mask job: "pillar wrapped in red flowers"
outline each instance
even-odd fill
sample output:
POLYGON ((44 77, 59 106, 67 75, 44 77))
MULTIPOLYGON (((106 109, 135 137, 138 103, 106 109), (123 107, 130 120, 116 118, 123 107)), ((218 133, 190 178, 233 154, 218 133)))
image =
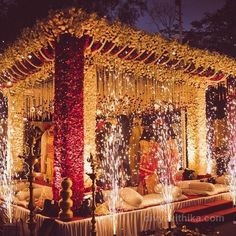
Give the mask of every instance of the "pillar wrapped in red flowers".
POLYGON ((59 200, 59 194, 61 183, 63 177, 69 177, 73 183, 72 189, 73 193, 72 199, 74 203, 74 208, 77 208, 83 197, 84 189, 84 162, 83 158, 84 150, 84 134, 83 103, 83 91, 84 69, 84 40, 76 38, 68 34, 65 34, 60 36, 55 49, 55 93, 54 116, 54 146, 55 150, 54 169, 54 173, 53 192, 55 200, 59 200))

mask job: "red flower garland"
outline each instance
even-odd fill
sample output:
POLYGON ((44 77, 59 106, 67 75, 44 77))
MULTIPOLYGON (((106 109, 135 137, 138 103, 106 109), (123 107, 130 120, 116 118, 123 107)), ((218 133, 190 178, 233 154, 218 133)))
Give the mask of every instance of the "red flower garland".
POLYGON ((54 122, 55 126, 54 131, 54 145, 55 149, 54 168, 54 173, 53 192, 55 201, 60 199, 59 192, 61 188, 61 182, 63 177, 70 177, 73 183, 72 189, 73 193, 72 199, 74 203, 74 209, 78 208, 80 203, 83 198, 84 188, 84 162, 83 158, 84 150, 84 130, 83 107, 83 91, 84 69, 84 40, 73 37, 69 34, 65 34, 60 36, 59 40, 56 45, 55 52, 55 95, 54 122))

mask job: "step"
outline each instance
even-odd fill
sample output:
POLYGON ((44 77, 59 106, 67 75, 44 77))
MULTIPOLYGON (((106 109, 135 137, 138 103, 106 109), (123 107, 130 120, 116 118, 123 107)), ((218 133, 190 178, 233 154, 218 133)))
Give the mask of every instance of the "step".
POLYGON ((198 216, 193 217, 184 222, 189 223, 193 223, 195 224, 204 223, 210 222, 215 223, 213 222, 217 223, 217 220, 222 222, 222 219, 219 217, 225 217, 229 216, 234 215, 236 216, 236 208, 230 208, 222 210, 214 212, 213 212, 210 214, 209 214, 198 216))
POLYGON ((215 207, 213 206, 216 206, 223 205, 221 206, 226 205, 232 207, 233 206, 233 202, 230 200, 217 200, 219 201, 210 202, 204 205, 215 207))
POLYGON ((221 210, 228 208, 230 208, 234 205, 232 205, 232 201, 224 200, 220 200, 212 202, 206 204, 193 206, 176 210, 175 213, 178 214, 187 214, 196 215, 209 213, 216 211, 221 210))

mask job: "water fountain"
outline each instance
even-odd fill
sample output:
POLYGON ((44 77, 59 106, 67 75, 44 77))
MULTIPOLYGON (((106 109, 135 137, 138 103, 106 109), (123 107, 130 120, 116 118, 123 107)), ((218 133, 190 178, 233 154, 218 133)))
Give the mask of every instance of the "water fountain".
POLYGON ((228 176, 228 180, 229 188, 233 202, 233 205, 236 206, 236 119, 235 115, 236 107, 236 103, 235 99, 230 100, 229 98, 228 109, 228 119, 230 135, 229 136, 229 153, 230 159, 228 165, 227 171, 228 176))
POLYGON ((175 180, 174 177, 177 171, 178 161, 179 157, 178 159, 177 153, 174 153, 174 148, 177 147, 177 143, 175 147, 174 146, 174 142, 175 142, 170 135, 169 131, 170 129, 166 123, 164 122, 162 125, 161 131, 159 137, 160 143, 159 141, 160 146, 156 154, 157 155, 158 165, 158 170, 159 180, 162 186, 162 193, 164 201, 165 207, 165 211, 167 216, 168 228, 170 231, 171 227, 172 218, 174 211, 172 203, 174 199, 173 198, 173 193, 175 180))
POLYGON ((105 163, 106 167, 105 168, 106 171, 105 176, 105 180, 107 184, 108 182, 111 189, 108 199, 108 205, 112 220, 113 228, 113 235, 116 235, 117 231, 117 214, 116 206, 119 199, 119 190, 120 174, 120 170, 121 158, 119 155, 119 149, 122 144, 122 139, 120 127, 119 127, 115 125, 111 125, 105 137, 104 147, 104 151, 103 154, 105 159, 105 163))

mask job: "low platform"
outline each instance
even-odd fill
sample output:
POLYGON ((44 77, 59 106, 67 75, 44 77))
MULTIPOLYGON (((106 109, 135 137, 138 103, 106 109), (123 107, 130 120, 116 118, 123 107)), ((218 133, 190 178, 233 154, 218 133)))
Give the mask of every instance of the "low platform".
MULTIPOLYGON (((155 231, 160 228, 167 227, 166 205, 163 204, 142 209, 125 212, 118 213, 116 216, 117 224, 117 235, 119 236, 123 235, 130 236, 138 236, 140 232, 150 230, 155 231)), ((87 218, 85 219, 77 219, 70 222, 63 222, 57 219, 55 219, 53 228, 52 226, 53 235, 68 236, 90 236, 91 222, 91 218, 87 218)), ((212 204, 214 205, 216 201, 222 201, 222 204, 227 204, 223 201, 229 201, 231 198, 229 193, 223 193, 212 196, 195 198, 172 203, 172 205, 176 211, 186 208, 191 207, 208 204, 212 204)), ((108 236, 113 235, 113 224, 111 215, 107 215, 103 216, 96 217, 97 236, 108 236)), ((14 214, 16 218, 21 218, 25 223, 28 218, 28 210, 22 207, 18 206, 14 206, 14 214)), ((38 214, 36 215, 37 221, 37 231, 39 231, 43 224, 45 224, 49 219, 49 218, 38 214)), ((174 227, 174 217, 172 226, 174 227)))

